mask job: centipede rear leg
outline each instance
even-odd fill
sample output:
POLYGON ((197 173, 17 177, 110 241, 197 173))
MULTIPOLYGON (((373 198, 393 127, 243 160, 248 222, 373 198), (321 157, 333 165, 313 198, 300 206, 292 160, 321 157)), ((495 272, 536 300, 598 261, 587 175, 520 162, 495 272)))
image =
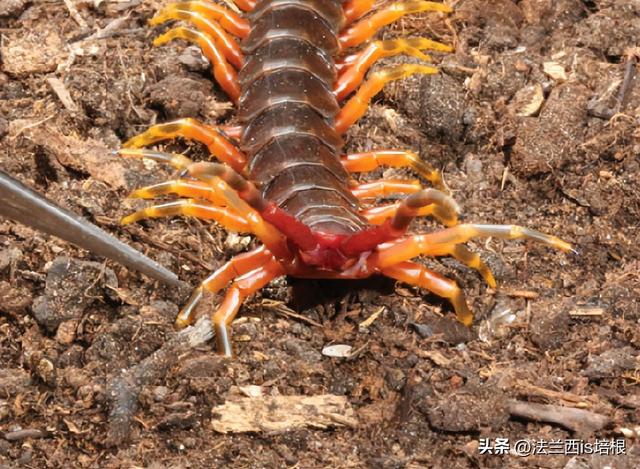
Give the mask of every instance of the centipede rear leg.
POLYGON ((236 256, 227 262, 203 281, 199 287, 195 289, 191 296, 176 318, 175 322, 176 328, 180 329, 193 324, 195 309, 201 300, 205 291, 209 292, 213 294, 217 293, 229 285, 233 280, 259 268, 274 260, 273 255, 263 246, 250 251, 236 256))
POLYGON ((262 266, 235 280, 226 292, 225 297, 219 308, 212 316, 212 322, 214 327, 218 353, 225 356, 232 356, 231 333, 230 327, 231 323, 239 311, 242 304, 247 297, 261 289, 273 280, 287 273, 282 266, 276 260, 268 262, 262 266))

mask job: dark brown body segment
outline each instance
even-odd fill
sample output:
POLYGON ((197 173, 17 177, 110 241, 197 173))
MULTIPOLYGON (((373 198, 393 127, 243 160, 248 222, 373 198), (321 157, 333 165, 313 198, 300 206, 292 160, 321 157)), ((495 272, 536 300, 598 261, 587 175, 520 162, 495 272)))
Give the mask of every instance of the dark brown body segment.
POLYGON ((346 183, 348 177, 339 160, 343 141, 333 128, 333 121, 340 108, 332 91, 336 77, 333 56, 338 50, 337 34, 344 23, 341 1, 333 0, 267 0, 260 3, 251 15, 252 31, 242 45, 249 58, 240 73, 242 83, 239 116, 245 127, 241 140, 241 149, 247 153, 249 177, 259 185, 265 199, 270 200, 313 230, 341 233, 353 233, 367 226, 367 222, 358 213, 358 206, 346 183))

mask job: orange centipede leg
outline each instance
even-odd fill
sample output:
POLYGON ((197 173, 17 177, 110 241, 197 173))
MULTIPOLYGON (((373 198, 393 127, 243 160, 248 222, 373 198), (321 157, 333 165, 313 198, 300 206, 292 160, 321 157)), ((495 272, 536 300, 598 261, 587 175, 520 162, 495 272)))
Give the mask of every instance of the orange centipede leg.
POLYGON ((191 296, 176 318, 175 323, 176 328, 181 329, 189 325, 193 324, 195 308, 202 298, 205 290, 215 294, 224 288, 234 279, 261 267, 266 263, 273 260, 272 254, 263 246, 249 252, 237 255, 218 269, 202 282, 200 286, 194 290, 191 296))
POLYGON ((141 158, 148 158, 160 162, 169 164, 208 185, 224 200, 224 204, 230 214, 240 214, 249 227, 248 231, 254 234, 273 254, 277 259, 287 261, 291 259, 291 254, 287 246, 286 240, 280 231, 263 219, 259 212, 249 204, 254 202, 254 198, 260 196, 256 188, 243 178, 235 171, 228 167, 211 163, 194 163, 188 158, 182 155, 139 149, 130 150, 125 149, 118 151, 120 155, 141 158))
POLYGON ((159 25, 171 20, 182 20, 190 22, 211 39, 220 49, 228 61, 238 70, 241 68, 244 62, 244 57, 237 42, 223 29, 217 21, 208 19, 204 15, 192 11, 176 9, 169 9, 170 5, 166 10, 160 12, 149 21, 149 25, 159 25))
POLYGON ((125 217, 120 221, 124 226, 144 219, 165 217, 181 215, 216 221, 227 229, 238 232, 251 233, 251 227, 244 217, 225 207, 218 207, 206 202, 193 199, 180 199, 178 200, 153 206, 147 207, 125 217))
MULTIPOLYGON (((488 267, 483 262, 478 254, 471 251, 463 245, 456 244, 454 245, 444 245, 438 251, 434 250, 428 254, 435 256, 450 256, 461 262, 469 267, 478 271, 490 287, 495 288, 496 284, 495 278, 488 267)), ((370 224, 380 225, 394 217, 401 203, 396 203, 363 210, 359 213, 366 218, 370 224)), ((432 204, 420 208, 416 210, 416 216, 426 216, 433 215, 436 208, 436 206, 432 204)))
POLYGON ((434 189, 419 189, 401 202, 390 206, 374 208, 363 214, 368 218, 373 220, 372 224, 380 225, 383 221, 390 220, 390 227, 400 235, 405 232, 412 220, 417 217, 427 215, 431 215, 446 226, 453 226, 457 224, 460 208, 453 198, 438 190, 434 189))
POLYGON ((502 239, 519 239, 534 240, 563 251, 573 251, 571 245, 555 236, 547 235, 534 230, 515 225, 495 225, 462 224, 428 234, 409 236, 387 244, 379 248, 372 260, 372 264, 382 269, 411 259, 421 255, 434 256, 443 255, 453 249, 455 245, 464 243, 475 237, 494 237, 502 239))
POLYGON ((400 233, 404 233, 413 219, 419 216, 419 210, 424 207, 433 205, 434 209, 432 215, 439 221, 448 226, 452 226, 457 224, 460 208, 453 198, 436 189, 426 189, 412 194, 406 198, 400 203, 396 212, 391 220, 391 228, 400 233))
POLYGON ((202 51, 212 64, 213 72, 214 77, 228 96, 236 103, 240 96, 240 87, 238 81, 236 70, 228 63, 225 57, 219 48, 210 37, 198 31, 183 27, 177 27, 168 31, 154 40, 154 46, 158 46, 166 43, 174 39, 183 39, 199 45, 202 51))
POLYGON ((173 11, 188 11, 197 13, 210 20, 218 21, 221 26, 228 32, 241 38, 245 38, 250 33, 250 25, 248 21, 242 18, 234 12, 218 4, 211 1, 196 0, 192 1, 179 2, 168 5, 157 14, 167 14, 173 11))
POLYGON ((255 7, 257 3, 256 0, 233 0, 233 2, 237 7, 246 12, 250 12, 250 11, 254 10, 255 7))
MULTIPOLYGON (((152 126, 143 133, 127 141, 124 145, 124 149, 137 149, 161 141, 181 137, 198 141, 206 145, 211 153, 221 161, 228 164, 236 171, 242 172, 246 164, 246 156, 215 127, 209 126, 190 118, 186 118, 171 122, 152 126)), ((143 151, 120 151, 121 154, 128 156, 150 157, 143 151)), ((148 152, 150 154, 159 152, 148 152)))
POLYGON ((346 103, 336 117, 335 122, 335 129, 340 134, 346 132, 348 128, 365 114, 369 104, 372 99, 388 82, 404 78, 417 73, 422 74, 434 74, 438 73, 438 69, 433 67, 421 65, 409 64, 401 65, 381 70, 373 73, 370 76, 358 90, 346 103))
POLYGON ((192 198, 206 200, 216 206, 223 206, 227 203, 225 197, 205 183, 197 180, 176 179, 155 184, 137 189, 131 193, 128 197, 132 198, 147 199, 152 199, 160 196, 172 194, 182 197, 192 198))
POLYGON ((383 8, 369 17, 365 18, 347 29, 339 35, 339 40, 342 50, 359 45, 373 36, 378 30, 404 16, 410 14, 428 11, 437 11, 445 13, 449 13, 453 11, 451 7, 441 3, 426 1, 409 0, 403 1, 395 2, 383 8))
POLYGON ((343 7, 346 22, 346 26, 352 23, 366 14, 372 10, 376 0, 348 0, 343 7))
POLYGON ((376 61, 381 58, 396 56, 404 53, 409 55, 430 62, 430 57, 421 51, 424 50, 434 50, 444 52, 449 52, 454 51, 452 47, 424 38, 410 38, 408 39, 394 39, 374 42, 369 45, 362 51, 356 55, 348 58, 344 63, 334 89, 334 94, 339 101, 343 99, 347 96, 363 82, 365 74, 376 61))
POLYGON ((227 291, 224 299, 218 310, 212 316, 212 321, 215 332, 218 352, 225 356, 232 356, 231 335, 230 325, 237 314, 244 300, 250 295, 256 292, 265 286, 272 280, 285 274, 285 270, 277 261, 272 261, 234 281, 227 291))
MULTIPOLYGON (((364 209, 360 211, 360 215, 366 218, 369 223, 373 225, 380 225, 394 217, 400 205, 400 201, 396 203, 388 204, 364 209)), ((432 215, 434 211, 434 207, 431 205, 424 207, 417 210, 416 216, 419 217, 432 215)))
POLYGON ((396 168, 410 168, 430 182, 437 188, 443 188, 442 180, 439 172, 425 162, 415 152, 400 150, 382 150, 378 151, 350 154, 342 157, 342 163, 346 170, 351 173, 355 173, 372 171, 383 166, 388 166, 396 168))
POLYGON ((471 311, 467 304, 464 294, 457 284, 453 281, 421 265, 411 262, 404 262, 381 269, 382 274, 408 284, 416 286, 428 290, 441 297, 446 298, 450 301, 454 308, 458 320, 467 326, 471 325, 473 318, 471 311))
POLYGON ((368 183, 361 184, 351 188, 351 191, 356 198, 363 199, 381 197, 399 193, 406 194, 411 194, 423 190, 420 181, 415 180, 387 179, 385 180, 379 180, 368 183))

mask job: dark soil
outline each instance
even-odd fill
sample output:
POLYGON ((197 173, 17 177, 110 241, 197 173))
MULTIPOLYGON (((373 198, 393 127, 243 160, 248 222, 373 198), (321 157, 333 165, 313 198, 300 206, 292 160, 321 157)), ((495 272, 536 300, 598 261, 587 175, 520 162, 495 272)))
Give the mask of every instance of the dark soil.
MULTIPOLYGON (((412 148, 441 170, 468 222, 523 225, 560 236, 580 249, 579 256, 556 252, 533 243, 474 240, 468 246, 481 253, 501 283, 498 291, 489 290, 476 273, 449 259, 427 260, 429 265, 459 282, 473 307, 476 319, 470 331, 456 323, 450 305, 430 294, 382 279, 360 282, 311 282, 291 279, 275 282, 246 303, 235 329, 237 357, 229 362, 216 356, 211 343, 173 354, 162 348, 174 337, 172 320, 189 293, 166 288, 133 271, 12 222, 0 220, 0 467, 301 467, 459 468, 465 467, 640 468, 638 439, 626 438, 626 456, 537 455, 525 458, 478 454, 479 438, 608 440, 640 425, 640 90, 638 60, 640 4, 635 0, 498 0, 460 0, 452 16, 425 15, 401 21, 384 35, 427 36, 458 45, 456 53, 441 58, 442 75, 404 80, 388 86, 346 138, 348 152, 388 148, 412 148), (212 428, 212 409, 235 397, 248 385, 258 385, 266 395, 344 395, 354 410, 359 425, 280 432, 220 434, 212 428), (111 435, 109 387, 122 370, 137 366, 158 349, 165 350, 130 405, 134 413, 128 437, 111 435), (513 417, 509 404, 518 401, 578 408, 607 417, 604 428, 582 427, 573 432, 557 424, 513 417), (360 353, 349 359, 324 357, 320 350, 329 343, 350 345, 360 353), (367 329, 358 326, 382 307, 382 313, 367 329)), ((132 188, 171 177, 168 169, 120 159, 110 152, 151 124, 179 117, 194 117, 210 123, 233 122, 233 108, 213 82, 207 65, 195 48, 176 43, 157 49, 150 47, 154 31, 145 24, 161 1, 70 1, 78 9, 72 16, 64 1, 0 0, 0 168, 152 257, 192 285, 253 241, 192 219, 153 220, 122 229, 117 220, 145 203, 125 198, 132 188)), ((199 159, 207 156, 199 145, 176 141, 164 147, 199 159)), ((398 176, 409 172, 389 169, 369 177, 398 176)), ((434 230, 435 224, 424 221, 415 231, 434 230)), ((211 297, 203 312, 215 306, 211 297)))

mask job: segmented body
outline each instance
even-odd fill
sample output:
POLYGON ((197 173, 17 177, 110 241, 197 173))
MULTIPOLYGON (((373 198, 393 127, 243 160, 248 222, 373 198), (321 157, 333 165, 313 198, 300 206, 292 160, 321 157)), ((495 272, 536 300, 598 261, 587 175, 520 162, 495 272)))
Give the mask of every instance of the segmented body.
POLYGON ((358 213, 359 205, 348 185, 350 178, 340 160, 343 140, 332 125, 340 109, 333 90, 337 75, 334 58, 339 49, 337 36, 345 21, 341 4, 336 0, 313 1, 309 0, 287 1, 271 0, 261 2, 249 16, 251 31, 242 46, 246 61, 238 76, 242 92, 239 102, 238 116, 244 128, 239 146, 248 157, 247 177, 259 185, 265 199, 272 201, 288 213, 313 230, 341 234, 355 233, 367 227, 369 223, 358 213))
POLYGON ((411 260, 419 256, 451 256, 479 272, 492 287, 496 280, 480 258, 462 244, 476 236, 534 239, 566 251, 571 247, 558 238, 517 226, 457 224, 459 206, 441 189, 439 174, 412 152, 403 150, 384 150, 343 156, 343 133, 366 112, 368 103, 386 83, 414 74, 436 74, 437 68, 424 65, 398 65, 365 75, 378 58, 407 54, 429 61, 423 50, 452 51, 451 47, 423 38, 375 41, 350 57, 345 52, 372 37, 379 29, 405 15, 428 11, 451 12, 445 4, 419 0, 400 0, 373 11, 374 0, 234 0, 235 4, 247 12, 244 18, 210 0, 195 0, 169 5, 151 20, 152 25, 180 19, 196 26, 195 30, 178 25, 153 41, 157 46, 175 38, 197 43, 212 63, 214 79, 238 106, 239 129, 214 127, 189 119, 157 125, 124 144, 134 149, 179 136, 203 142, 221 163, 194 163, 184 156, 147 150, 121 150, 122 155, 151 158, 180 168, 182 177, 138 190, 131 195, 147 199, 172 193, 187 198, 147 208, 122 219, 124 224, 150 217, 185 215, 213 220, 232 230, 253 233, 264 245, 235 257, 202 282, 178 316, 177 324, 182 327, 193 323, 195 307, 206 291, 215 293, 227 288, 224 300, 212 316, 219 352, 231 356, 230 325, 245 298, 277 277, 285 274, 311 278, 360 278, 381 274, 425 289, 450 300, 459 320, 470 326, 473 316, 457 284, 411 260), (425 190, 418 180, 382 180, 360 186, 352 177, 353 173, 368 171, 384 165, 410 168, 439 188, 425 190), (432 216, 450 228, 427 234, 407 235, 407 227, 416 216, 432 216), (367 209, 362 201, 392 193, 411 194, 401 202, 367 209), (243 38, 241 47, 232 37, 243 38))

